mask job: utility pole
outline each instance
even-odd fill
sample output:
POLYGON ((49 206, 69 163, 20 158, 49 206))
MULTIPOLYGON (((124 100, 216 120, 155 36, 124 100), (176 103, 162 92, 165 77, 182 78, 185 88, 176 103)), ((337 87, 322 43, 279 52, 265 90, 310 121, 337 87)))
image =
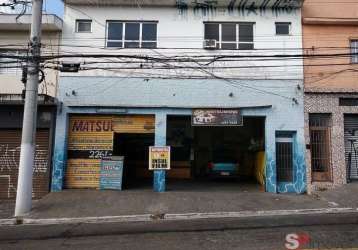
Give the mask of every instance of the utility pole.
POLYGON ((20 217, 31 210, 32 204, 32 195, 33 171, 36 146, 35 141, 36 136, 38 85, 39 85, 39 72, 41 49, 41 32, 42 14, 43 0, 32 0, 32 18, 30 40, 30 55, 28 63, 28 82, 25 88, 25 99, 23 121, 22 135, 20 159, 18 179, 16 202, 15 213, 15 217, 20 217))

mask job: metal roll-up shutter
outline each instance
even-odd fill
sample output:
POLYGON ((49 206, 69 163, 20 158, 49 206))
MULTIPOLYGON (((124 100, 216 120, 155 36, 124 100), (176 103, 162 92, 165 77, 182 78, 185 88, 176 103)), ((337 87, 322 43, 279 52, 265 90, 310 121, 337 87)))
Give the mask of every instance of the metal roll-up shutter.
POLYGON ((354 180, 358 180, 358 116, 356 115, 346 115, 344 119, 344 123, 345 145, 345 153, 347 169, 347 174, 349 179, 354 180))
POLYGON ((89 188, 98 189, 100 184, 99 180, 101 159, 112 155, 113 145, 112 116, 71 116, 69 124, 69 133, 67 153, 68 158, 67 163, 65 187, 70 189, 79 188, 89 188))
POLYGON ((46 195, 49 191, 50 166, 50 158, 49 154, 50 150, 49 137, 49 130, 41 130, 37 132, 36 140, 36 144, 35 163, 33 175, 33 196, 35 199, 40 198, 46 195))
MULTIPOLYGON (((16 194, 19 162, 21 145, 21 130, 15 129, 1 129, 0 132, 0 199, 16 199, 16 194)), ((39 130, 37 132, 36 143, 35 164, 33 172, 33 198, 37 199, 42 197, 48 193, 49 189, 49 130, 39 130)))
POLYGON ((114 116, 113 119, 113 131, 117 133, 144 133, 151 134, 155 132, 155 117, 150 115, 124 115, 120 116, 114 116))
POLYGON ((100 184, 100 172, 101 160, 112 156, 113 150, 113 139, 114 133, 122 133, 153 134, 155 129, 155 117, 152 115, 120 115, 116 116, 108 115, 71 115, 69 122, 67 157, 67 163, 65 187, 70 189, 75 188, 93 188, 98 189, 100 184))

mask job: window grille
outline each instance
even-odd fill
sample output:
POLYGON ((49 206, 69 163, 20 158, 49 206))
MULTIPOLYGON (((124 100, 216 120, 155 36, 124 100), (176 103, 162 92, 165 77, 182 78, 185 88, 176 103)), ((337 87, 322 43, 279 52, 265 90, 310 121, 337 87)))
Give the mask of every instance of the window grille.
POLYGON ((351 52, 352 56, 351 54, 351 62, 355 64, 358 64, 358 40, 351 40, 350 42, 351 52))
POLYGON ((309 119, 310 142, 311 144, 311 161, 312 181, 331 181, 331 167, 330 140, 331 114, 310 114, 309 119))
POLYGON ((288 132, 277 132, 276 135, 276 161, 277 181, 280 182, 293 182, 293 134, 288 132))

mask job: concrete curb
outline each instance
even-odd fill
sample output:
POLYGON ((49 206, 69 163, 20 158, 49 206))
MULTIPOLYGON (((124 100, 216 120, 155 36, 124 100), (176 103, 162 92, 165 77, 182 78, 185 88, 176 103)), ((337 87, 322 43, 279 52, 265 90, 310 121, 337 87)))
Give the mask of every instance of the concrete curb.
POLYGON ((207 219, 234 218, 268 217, 278 216, 297 215, 331 214, 352 213, 358 213, 358 208, 322 208, 320 209, 307 209, 285 210, 257 211, 222 212, 202 213, 165 214, 149 214, 133 215, 113 216, 91 217, 65 218, 53 218, 43 219, 23 218, 20 223, 15 218, 11 219, 6 219, 0 220, 0 226, 6 226, 19 224, 25 225, 41 225, 78 224, 109 223, 132 222, 168 221, 190 220, 207 219))
POLYGON ((298 215, 326 214, 352 213, 358 213, 358 208, 326 208, 322 209, 308 209, 286 210, 282 210, 260 211, 251 211, 229 212, 207 213, 198 213, 176 214, 166 214, 163 219, 170 220, 183 220, 206 219, 231 218, 239 218, 260 217, 264 217, 268 216, 270 217, 275 216, 298 215))
POLYGON ((16 224, 16 219, 0 219, 0 226, 7 226, 16 224))

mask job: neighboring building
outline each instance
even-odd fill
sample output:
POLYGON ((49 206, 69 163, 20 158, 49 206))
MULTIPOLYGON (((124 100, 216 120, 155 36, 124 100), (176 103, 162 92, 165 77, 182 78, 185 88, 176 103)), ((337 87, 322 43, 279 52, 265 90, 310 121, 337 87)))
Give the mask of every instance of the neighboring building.
POLYGON ((331 188, 345 184, 350 181, 358 179, 358 75, 358 1, 331 2, 327 5, 324 1, 306 0, 303 9, 303 44, 306 54, 310 55, 329 54, 339 54, 334 56, 306 58, 305 63, 305 105, 306 141, 309 146, 307 152, 308 191, 331 188))
MULTIPOLYGON (((172 166, 166 178, 178 180, 204 178, 213 163, 231 161, 239 164, 240 176, 256 177, 267 192, 289 192, 304 193, 306 189, 303 89, 303 61, 299 58, 294 61, 267 57, 275 54, 286 55, 301 53, 302 48, 301 17, 301 1, 252 0, 246 1, 187 1, 161 0, 135 3, 123 0, 94 1, 66 0, 65 5, 62 54, 77 56, 77 58, 63 58, 64 63, 81 63, 81 70, 77 73, 61 73, 58 96, 60 104, 57 115, 52 183, 52 191, 59 191, 66 188, 100 188, 101 160, 112 156, 124 156, 124 187, 139 187, 143 177, 152 177, 152 173, 148 171, 148 146, 171 146, 172 166), (243 126, 236 126, 241 120, 243 116, 243 126), (209 126, 221 122, 221 127, 209 126), (181 62, 174 56, 182 56, 181 62), (195 126, 202 122, 207 126, 195 126), (219 116, 221 120, 213 120, 219 116)), ((155 191, 163 191, 165 187, 165 173, 157 170, 154 174, 155 191)))
MULTIPOLYGON (((19 159, 20 155, 21 133, 24 101, 23 96, 24 85, 21 80, 22 78, 22 68, 25 64, 24 60, 11 59, 2 57, 0 60, 0 199, 15 199, 16 193, 19 159)), ((56 95, 58 72, 51 70, 44 70, 45 79, 39 86, 39 103, 35 161, 34 174, 33 197, 40 198, 49 192, 51 167, 52 141, 52 136, 54 129, 56 110, 55 94, 56 95)), ((17 14, 0 14, 0 56, 15 55, 22 55, 26 56, 28 46, 31 15, 24 15, 16 19, 17 14)), ((62 20, 54 15, 43 15, 43 37, 42 41, 44 54, 58 54, 59 44, 61 38, 62 20)))

